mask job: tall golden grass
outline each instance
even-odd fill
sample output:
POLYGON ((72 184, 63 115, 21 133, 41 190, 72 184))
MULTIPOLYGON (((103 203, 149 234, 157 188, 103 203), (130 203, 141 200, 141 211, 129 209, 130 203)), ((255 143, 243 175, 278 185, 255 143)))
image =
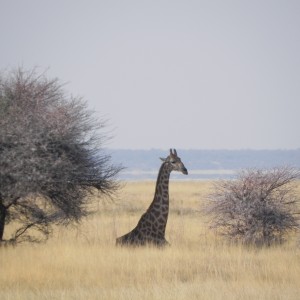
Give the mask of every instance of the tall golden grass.
POLYGON ((8 247, 0 248, 0 300, 38 299, 173 299, 300 299, 300 249, 297 235, 291 235, 287 243, 280 246, 258 249, 228 244, 208 230, 206 222, 199 212, 204 198, 211 186, 209 182, 170 182, 170 211, 166 238, 172 245, 164 249, 150 247, 136 248, 115 247, 115 238, 126 233, 133 228, 152 200, 155 182, 132 182, 126 184, 114 202, 95 199, 95 205, 99 206, 99 212, 84 222, 78 227, 68 228, 56 228, 54 237, 44 244, 24 244, 14 248, 8 247))

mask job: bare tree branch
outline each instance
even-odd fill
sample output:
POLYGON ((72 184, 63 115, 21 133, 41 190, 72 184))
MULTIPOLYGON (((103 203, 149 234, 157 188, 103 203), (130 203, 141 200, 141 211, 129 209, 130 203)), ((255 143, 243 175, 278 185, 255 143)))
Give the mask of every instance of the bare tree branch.
MULTIPOLYGON (((105 125, 104 121, 96 119, 94 113, 88 110, 85 102, 80 98, 68 97, 63 89, 63 85, 56 79, 47 79, 44 74, 37 74, 36 70, 26 71, 20 69, 0 76, 0 206, 5 209, 5 213, 0 214, 0 225, 12 222, 23 223, 22 227, 15 232, 13 240, 19 239, 26 234, 28 240, 35 240, 28 233, 34 228, 48 237, 50 224, 60 221, 77 221, 88 214, 87 207, 88 195, 95 190, 110 197, 118 188, 116 177, 121 168, 112 164, 110 156, 105 153, 103 149, 104 143, 108 137, 104 131, 105 125)), ((0 236, 3 241, 3 227, 0 236)))
POLYGON ((293 183, 299 178, 299 171, 289 167, 282 167, 269 170, 265 170, 255 169, 242 171, 236 180, 216 182, 214 186, 214 192, 209 195, 205 213, 211 216, 211 228, 215 229, 220 233, 234 240, 259 245, 269 245, 276 242, 282 242, 286 234, 290 231, 299 229, 299 224, 295 216, 298 212, 298 208, 297 204, 299 200, 295 192, 293 183))

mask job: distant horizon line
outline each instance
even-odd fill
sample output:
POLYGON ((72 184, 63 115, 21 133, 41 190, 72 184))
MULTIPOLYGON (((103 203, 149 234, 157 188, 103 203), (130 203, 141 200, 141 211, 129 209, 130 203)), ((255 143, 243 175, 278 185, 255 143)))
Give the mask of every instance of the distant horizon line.
MULTIPOLYGON (((234 149, 228 148, 180 148, 172 147, 172 149, 176 149, 182 151, 299 151, 300 147, 296 148, 274 148, 270 149, 266 148, 238 148, 234 149)), ((102 148, 110 150, 133 151, 165 151, 171 149, 169 148, 128 148, 122 147, 118 148, 114 147, 104 147, 102 148)))

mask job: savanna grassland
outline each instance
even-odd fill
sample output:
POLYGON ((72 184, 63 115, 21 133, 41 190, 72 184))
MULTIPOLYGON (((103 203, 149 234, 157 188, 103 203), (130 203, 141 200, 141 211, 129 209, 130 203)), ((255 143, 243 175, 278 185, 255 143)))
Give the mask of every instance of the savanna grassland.
MULTIPOLYGON (((300 299, 300 254, 299 235, 292 234, 284 245, 258 249, 229 244, 209 230, 206 220, 200 213, 205 197, 212 185, 208 182, 170 182, 170 212, 166 236, 171 246, 164 249, 157 249, 152 247, 140 248, 123 248, 115 247, 115 238, 126 233, 133 228, 152 200, 155 182, 130 182, 123 187, 115 201, 95 199, 95 205, 99 208, 98 212, 82 223, 80 227, 64 228, 56 228, 53 237, 44 244, 25 244, 14 247, 0 247, 0 300, 36 299, 55 299, 190 299, 300 299)), ((297 190, 300 194, 300 183, 297 190)))

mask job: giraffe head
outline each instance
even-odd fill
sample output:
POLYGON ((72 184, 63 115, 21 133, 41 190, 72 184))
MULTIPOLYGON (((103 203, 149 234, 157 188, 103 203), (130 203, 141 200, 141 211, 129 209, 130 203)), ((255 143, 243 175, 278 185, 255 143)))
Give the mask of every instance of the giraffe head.
POLYGON ((181 172, 186 175, 188 174, 188 172, 186 168, 182 162, 180 158, 180 157, 177 156, 177 152, 175 148, 172 152, 172 149, 170 149, 170 153, 168 157, 164 159, 165 158, 161 158, 161 159, 164 163, 168 164, 172 172, 172 170, 181 172))

